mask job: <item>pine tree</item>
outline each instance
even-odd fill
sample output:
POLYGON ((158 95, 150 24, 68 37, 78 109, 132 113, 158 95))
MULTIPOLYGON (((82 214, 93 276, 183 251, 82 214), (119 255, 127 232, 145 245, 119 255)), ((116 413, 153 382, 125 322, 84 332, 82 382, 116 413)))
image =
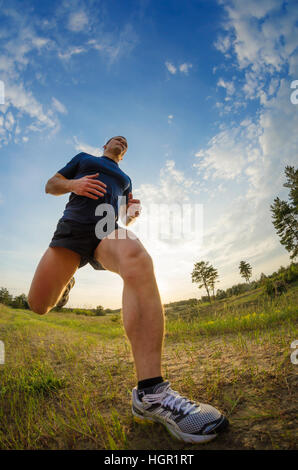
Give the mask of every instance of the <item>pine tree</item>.
POLYGON ((280 238, 280 242, 290 254, 290 258, 293 259, 298 255, 298 168, 296 171, 294 167, 286 166, 285 170, 285 174, 287 178, 287 182, 282 186, 289 188, 289 202, 281 200, 277 197, 274 199, 274 203, 270 206, 272 214, 273 224, 280 238))
POLYGON ((240 274, 248 283, 249 281, 249 280, 252 275, 252 268, 248 262, 242 261, 241 261, 239 265, 240 274))

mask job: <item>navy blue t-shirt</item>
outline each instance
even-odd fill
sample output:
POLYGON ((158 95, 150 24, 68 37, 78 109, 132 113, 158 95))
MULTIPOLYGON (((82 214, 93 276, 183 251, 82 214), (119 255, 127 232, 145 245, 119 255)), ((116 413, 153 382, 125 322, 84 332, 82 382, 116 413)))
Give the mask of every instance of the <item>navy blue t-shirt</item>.
POLYGON ((126 204, 128 200, 128 195, 132 190, 132 185, 130 177, 123 172, 119 167, 118 163, 106 156, 96 157, 86 153, 81 152, 70 160, 58 173, 68 179, 78 179, 88 175, 99 174, 96 178, 107 185, 105 195, 101 196, 97 195, 99 199, 94 199, 84 196, 82 196, 71 193, 69 200, 65 208, 62 219, 69 219, 85 224, 96 223, 103 217, 99 215, 95 215, 95 211, 98 205, 105 203, 113 206, 115 213, 115 221, 117 221, 119 208, 118 203, 118 197, 125 196, 126 204))

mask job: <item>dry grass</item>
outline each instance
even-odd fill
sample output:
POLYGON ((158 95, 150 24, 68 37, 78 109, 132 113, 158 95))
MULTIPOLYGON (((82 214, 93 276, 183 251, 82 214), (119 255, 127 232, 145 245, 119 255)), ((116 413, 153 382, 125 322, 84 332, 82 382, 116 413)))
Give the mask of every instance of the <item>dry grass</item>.
POLYGON ((0 366, 0 448, 5 449, 250 449, 294 449, 297 441, 296 428, 297 405, 296 398, 298 367, 290 362, 290 343, 298 337, 295 325, 296 299, 292 291, 283 301, 285 310, 281 310, 280 299, 264 316, 280 309, 278 321, 270 323, 254 319, 243 328, 243 316, 252 315, 256 307, 247 314, 247 306, 239 304, 229 331, 224 326, 231 312, 218 316, 212 311, 210 315, 188 321, 181 319, 169 319, 164 351, 164 374, 171 382, 173 388, 193 399, 215 405, 229 416, 230 429, 212 442, 201 446, 187 446, 171 438, 161 425, 141 426, 133 421, 130 410, 131 390, 135 384, 135 375, 129 346, 125 337, 120 319, 111 316, 91 318, 69 314, 63 315, 53 312, 42 318, 31 312, 0 306, 0 339, 4 341, 6 350, 6 364, 0 366), (215 329, 202 328, 200 322, 219 321, 215 329), (194 321, 199 325, 194 332, 194 321))

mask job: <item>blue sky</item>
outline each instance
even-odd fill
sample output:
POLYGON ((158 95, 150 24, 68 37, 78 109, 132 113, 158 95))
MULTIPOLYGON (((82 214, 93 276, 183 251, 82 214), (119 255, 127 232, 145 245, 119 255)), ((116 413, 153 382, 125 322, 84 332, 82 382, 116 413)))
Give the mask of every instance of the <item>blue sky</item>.
MULTIPOLYGON (((239 0, 201 1, 103 1, 1 2, 0 61, 0 78, 5 84, 5 103, 0 106, 1 185, 0 189, 1 245, 0 286, 6 287, 15 295, 28 292, 35 269, 51 238, 69 196, 55 197, 44 193, 45 182, 81 150, 101 156, 103 143, 114 134, 127 136, 129 148, 120 166, 132 179, 134 196, 140 198, 143 205, 180 202, 202 205, 204 214, 202 244, 189 240, 172 243, 145 234, 141 239, 153 258, 163 301, 167 302, 201 295, 190 276, 194 262, 208 259, 220 272, 220 289, 239 281, 238 266, 242 258, 252 263, 253 278, 289 263, 289 257, 279 242, 271 222, 269 206, 275 196, 286 196, 282 187, 284 166, 297 164, 297 146, 298 106, 291 103, 291 82, 298 78, 297 29, 297 9, 294 1, 268 0, 244 2, 239 0)), ((121 305, 122 280, 112 273, 95 271, 89 265, 76 273, 76 281, 69 305, 117 307, 121 305)), ((149 219, 145 212, 131 229, 140 236, 149 219)))

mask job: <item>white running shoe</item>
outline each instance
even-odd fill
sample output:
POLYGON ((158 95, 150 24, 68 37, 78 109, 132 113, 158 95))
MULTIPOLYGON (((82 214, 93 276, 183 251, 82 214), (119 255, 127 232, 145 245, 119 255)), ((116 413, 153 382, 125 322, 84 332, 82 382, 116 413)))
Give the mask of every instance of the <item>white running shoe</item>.
POLYGON ((207 404, 198 404, 186 398, 179 395, 179 393, 171 389, 169 382, 164 382, 155 386, 152 394, 144 394, 140 400, 138 393, 137 386, 132 390, 132 412, 135 419, 139 422, 158 422, 164 425, 171 434, 178 439, 188 443, 204 443, 212 440, 223 430, 228 426, 228 419, 215 408, 207 404))
POLYGON ((55 307, 62 308, 68 302, 69 298, 69 293, 75 284, 75 279, 73 276, 67 285, 55 307))

